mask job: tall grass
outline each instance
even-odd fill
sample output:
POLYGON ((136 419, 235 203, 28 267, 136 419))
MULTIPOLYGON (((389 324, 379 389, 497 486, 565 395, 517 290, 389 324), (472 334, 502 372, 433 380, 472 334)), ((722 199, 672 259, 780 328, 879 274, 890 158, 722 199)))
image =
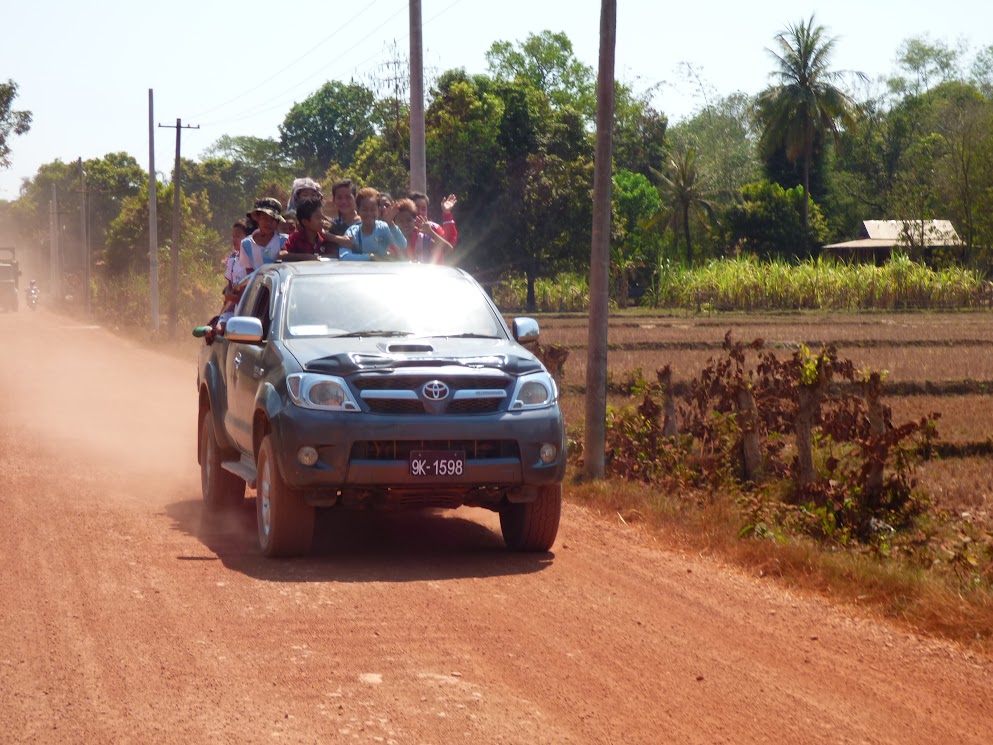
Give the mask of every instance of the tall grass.
POLYGON ((699 308, 706 306, 716 310, 783 310, 804 309, 853 310, 917 308, 964 308, 978 306, 983 279, 978 272, 962 268, 931 269, 904 256, 896 256, 882 266, 842 264, 819 259, 793 264, 783 262, 761 262, 754 258, 721 259, 691 270, 666 268, 656 274, 657 281, 644 299, 655 307, 699 308))
MULTIPOLYGON (((703 266, 687 269, 664 259, 654 269, 650 285, 641 299, 641 304, 659 308, 702 309, 737 311, 791 310, 871 310, 968 308, 980 305, 983 281, 979 272, 962 268, 932 269, 898 254, 882 266, 844 264, 822 259, 812 259, 796 264, 781 261, 765 262, 752 257, 715 260, 703 266)), ((536 310, 548 312, 588 310, 589 296, 588 276, 576 273, 563 273, 552 279, 540 279, 535 282, 536 310)), ((494 288, 494 298, 500 308, 509 310, 526 308, 526 283, 522 277, 507 277, 494 288)))

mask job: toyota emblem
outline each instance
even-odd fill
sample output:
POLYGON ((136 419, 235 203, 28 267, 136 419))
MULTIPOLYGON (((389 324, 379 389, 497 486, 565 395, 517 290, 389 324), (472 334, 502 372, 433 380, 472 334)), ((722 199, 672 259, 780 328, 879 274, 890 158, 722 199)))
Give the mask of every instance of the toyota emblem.
POLYGON ((422 389, 423 396, 429 400, 438 401, 445 399, 449 393, 449 387, 441 381, 434 380, 425 384, 422 389))

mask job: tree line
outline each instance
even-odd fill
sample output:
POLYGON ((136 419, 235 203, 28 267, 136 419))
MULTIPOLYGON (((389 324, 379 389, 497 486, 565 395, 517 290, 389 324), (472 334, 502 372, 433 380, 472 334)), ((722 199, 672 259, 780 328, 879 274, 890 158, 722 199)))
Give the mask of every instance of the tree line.
MULTIPOLYGON (((691 117, 673 124, 653 103, 654 93, 615 83, 613 211, 611 253, 615 297, 622 306, 660 271, 720 257, 747 255, 789 261, 811 258, 824 243, 854 238, 863 219, 951 219, 964 242, 966 262, 986 271, 993 240, 993 46, 975 52, 921 36, 902 43, 891 75, 877 80, 832 68, 833 37, 813 17, 787 26, 770 44, 771 85, 756 95, 711 95, 691 117)), ((459 262, 484 282, 522 276, 533 303, 534 280, 588 267, 592 213, 594 70, 577 59, 566 35, 546 31, 519 42, 495 42, 487 53, 488 73, 471 75, 460 69, 443 71, 430 87, 425 116, 429 194, 458 194, 459 262)), ((326 184, 344 176, 399 196, 407 191, 409 167, 409 107, 401 90, 378 90, 357 82, 329 81, 286 113, 277 138, 222 136, 197 159, 182 159, 181 260, 214 267, 226 250, 229 227, 258 196, 275 196, 285 203, 292 178, 307 174, 326 184)), ((112 153, 84 161, 91 244, 96 253, 98 276, 119 277, 146 271, 148 177, 130 153, 112 153)), ((46 246, 49 203, 55 185, 64 215, 81 205, 80 166, 58 160, 41 166, 14 202, 0 202, 0 217, 17 228, 27 246, 46 246)), ((0 166, 4 165, 12 138, 30 126, 30 113, 12 109, 17 86, 11 81, 0 90, 0 166)), ((159 242, 165 253, 170 245, 174 184, 157 182, 159 242)), ((63 246, 82 245, 79 219, 65 218, 63 246)), ((68 250, 64 268, 72 272, 83 253, 68 250)))

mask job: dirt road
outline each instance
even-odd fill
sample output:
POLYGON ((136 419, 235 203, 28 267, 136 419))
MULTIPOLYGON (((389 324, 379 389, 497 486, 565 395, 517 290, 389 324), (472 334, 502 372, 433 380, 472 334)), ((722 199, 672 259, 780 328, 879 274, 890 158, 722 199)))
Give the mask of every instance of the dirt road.
POLYGON ((477 510, 411 515, 324 515, 314 558, 266 562, 254 552, 254 502, 222 524, 202 521, 195 453, 195 362, 170 358, 52 314, 0 315, 0 676, 0 743, 263 743, 993 743, 993 662, 949 645, 923 640, 696 557, 681 556, 633 529, 601 522, 581 509, 567 505, 559 540, 550 555, 522 556, 505 553, 493 515, 477 510))

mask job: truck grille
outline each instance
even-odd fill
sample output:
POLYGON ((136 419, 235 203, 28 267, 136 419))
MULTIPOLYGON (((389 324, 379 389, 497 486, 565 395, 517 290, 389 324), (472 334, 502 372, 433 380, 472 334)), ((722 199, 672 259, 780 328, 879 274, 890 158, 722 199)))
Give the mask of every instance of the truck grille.
POLYGON ((353 377, 350 382, 370 413, 389 415, 479 415, 496 413, 506 408, 512 391, 513 379, 505 374, 487 375, 441 375, 380 374, 353 377), (440 401, 427 400, 423 393, 424 384, 438 380, 448 386, 448 395, 440 401))

